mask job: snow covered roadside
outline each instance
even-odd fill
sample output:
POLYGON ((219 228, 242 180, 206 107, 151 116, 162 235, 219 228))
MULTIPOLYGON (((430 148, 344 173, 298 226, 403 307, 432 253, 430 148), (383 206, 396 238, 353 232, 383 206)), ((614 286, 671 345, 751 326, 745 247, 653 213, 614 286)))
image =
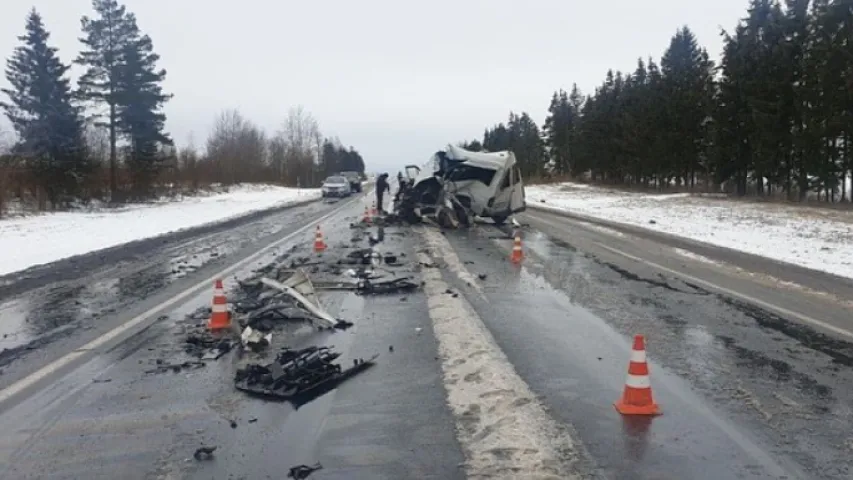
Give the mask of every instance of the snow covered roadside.
POLYGON ((320 197, 320 189, 297 189, 266 185, 241 185, 232 188, 226 193, 195 196, 172 202, 160 202, 92 212, 61 212, 0 220, 0 276, 34 266, 138 240, 241 216, 257 211, 283 206, 320 197))
POLYGON ((526 186, 527 204, 540 208, 565 211, 642 227, 774 259, 853 279, 853 212, 791 205, 763 203, 751 203, 683 194, 647 194, 616 191, 582 184, 564 183, 553 185, 526 186))

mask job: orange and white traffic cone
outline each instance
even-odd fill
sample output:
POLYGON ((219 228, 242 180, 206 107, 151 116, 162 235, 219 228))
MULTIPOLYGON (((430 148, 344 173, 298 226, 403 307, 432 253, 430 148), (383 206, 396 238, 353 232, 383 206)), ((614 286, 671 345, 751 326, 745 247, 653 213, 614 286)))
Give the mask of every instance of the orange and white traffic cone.
POLYGON ((369 209, 367 205, 365 205, 363 220, 364 223, 369 225, 371 223, 371 219, 369 209))
POLYGON ((643 335, 635 335, 629 366, 628 373, 622 397, 614 405, 617 411, 623 415, 657 415, 661 414, 658 406, 654 401, 651 387, 643 335))
POLYGON ((211 330, 225 329, 230 327, 230 316, 227 307, 227 300, 224 291, 223 284, 221 279, 217 279, 215 282, 211 316, 208 323, 208 328, 211 330))
POLYGON ((520 235, 516 230, 514 237, 513 247, 510 258, 511 262, 515 264, 520 264, 523 259, 523 253, 521 240, 520 235))
POLYGON ((316 229, 314 244, 313 248, 315 253, 321 253, 326 250, 326 245, 323 239, 322 233, 321 232, 319 224, 316 229))

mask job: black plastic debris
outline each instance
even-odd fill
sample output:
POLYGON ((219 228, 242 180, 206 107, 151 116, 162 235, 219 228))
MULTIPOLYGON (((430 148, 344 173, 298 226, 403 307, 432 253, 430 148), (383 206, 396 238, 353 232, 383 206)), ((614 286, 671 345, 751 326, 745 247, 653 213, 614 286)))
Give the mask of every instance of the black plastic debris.
POLYGON ((213 458, 213 452, 218 448, 215 446, 204 446, 197 449, 193 455, 194 458, 199 461, 205 460, 209 460, 213 458))
POLYGON ((413 282, 408 278, 397 278, 392 280, 375 282, 368 279, 362 279, 357 283, 356 293, 360 295, 374 295, 410 292, 418 288, 418 284, 413 282))
POLYGON ((272 363, 266 365, 250 364, 235 373, 235 387, 239 390, 258 395, 289 401, 298 404, 303 404, 336 387, 343 381, 373 365, 378 354, 367 360, 358 359, 357 364, 344 370, 339 364, 333 363, 341 354, 328 347, 318 347, 314 346, 299 350, 284 349, 272 363))
POLYGON ((304 465, 300 465, 290 468, 289 472, 287 477, 297 480, 301 480, 305 479, 315 471, 322 469, 322 465, 319 463, 314 464, 316 465, 310 466, 304 465))
POLYGON ((340 319, 339 319, 333 328, 341 330, 345 330, 355 325, 353 324, 355 323, 340 319))
POLYGON ((486 280, 487 276, 487 274, 481 273, 482 274, 478 274, 478 278, 481 280, 486 280))
POLYGON ((217 335, 205 330, 201 327, 196 331, 188 334, 185 340, 185 352, 190 355, 199 359, 206 360, 217 360, 229 352, 230 352, 233 346, 233 339, 217 335))
POLYGON ((165 373, 169 372, 178 373, 184 370, 196 369, 205 367, 206 363, 198 361, 188 361, 178 364, 167 364, 158 359, 156 368, 145 371, 148 374, 165 373))

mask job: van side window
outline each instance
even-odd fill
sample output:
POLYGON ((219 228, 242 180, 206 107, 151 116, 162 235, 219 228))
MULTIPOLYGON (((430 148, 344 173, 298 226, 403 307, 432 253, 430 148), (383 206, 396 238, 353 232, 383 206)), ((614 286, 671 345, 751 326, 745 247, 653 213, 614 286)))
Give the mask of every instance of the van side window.
POLYGON ((511 173, 508 169, 505 174, 502 182, 500 187, 501 189, 505 189, 510 187, 510 173, 511 173))
POLYGON ((513 167, 513 185, 517 184, 521 182, 521 175, 520 171, 517 167, 513 167))

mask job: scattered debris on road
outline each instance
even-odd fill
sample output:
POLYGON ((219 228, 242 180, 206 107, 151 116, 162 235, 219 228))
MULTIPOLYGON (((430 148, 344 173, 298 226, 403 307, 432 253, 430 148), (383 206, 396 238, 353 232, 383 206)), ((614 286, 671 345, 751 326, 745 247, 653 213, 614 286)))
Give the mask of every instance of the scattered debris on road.
POLYGON ((145 371, 146 374, 152 374, 172 372, 179 373, 183 370, 188 370, 202 368, 206 366, 205 362, 197 361, 187 361, 180 363, 167 364, 158 359, 156 368, 145 371))
POLYGON ((211 460, 213 457, 213 452, 218 448, 215 446, 202 446, 196 450, 193 456, 197 461, 207 460, 211 460))
POLYGON ((320 347, 312 346, 300 350, 284 349, 273 362, 265 365, 253 363, 237 371, 235 377, 235 385, 237 389, 250 393, 282 400, 287 400, 297 404, 303 404, 316 398, 351 377, 373 366, 378 354, 366 360, 357 358, 351 367, 344 369, 338 364, 333 363, 341 354, 332 350, 332 347, 320 347))
POLYGON ((297 480, 301 480, 305 479, 315 471, 322 469, 322 466, 319 462, 312 466, 300 465, 290 468, 288 475, 288 477, 297 480))

